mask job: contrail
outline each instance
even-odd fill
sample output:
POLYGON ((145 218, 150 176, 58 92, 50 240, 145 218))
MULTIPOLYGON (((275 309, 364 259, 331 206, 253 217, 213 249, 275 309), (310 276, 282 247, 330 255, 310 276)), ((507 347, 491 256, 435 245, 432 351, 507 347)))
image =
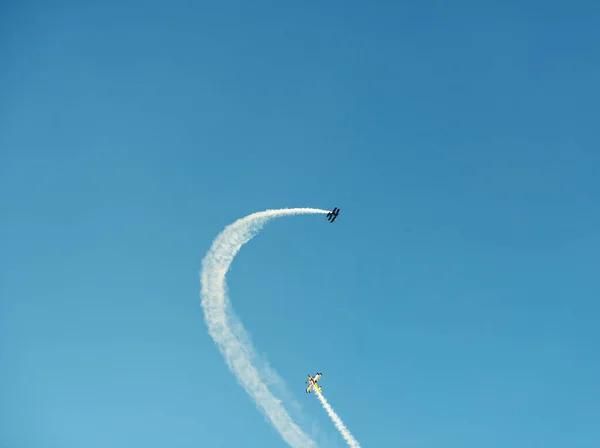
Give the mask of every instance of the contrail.
POLYGON ((358 442, 354 438, 350 432, 343 423, 342 421, 322 394, 315 388, 314 390, 317 397, 328 414, 335 426, 349 446, 353 448, 359 448, 360 446, 358 442))
POLYGON ((226 291, 225 276, 235 256, 243 245, 253 238, 270 219, 289 215, 308 214, 326 214, 330 211, 312 208, 273 209, 254 213, 238 220, 224 229, 216 238, 202 262, 202 269, 200 273, 201 285, 200 297, 209 333, 214 340, 225 359, 229 368, 255 403, 289 446, 296 448, 315 447, 316 443, 294 422, 280 400, 274 396, 262 380, 277 374, 266 364, 261 371, 252 362, 256 355, 252 344, 242 324, 232 311, 226 291))

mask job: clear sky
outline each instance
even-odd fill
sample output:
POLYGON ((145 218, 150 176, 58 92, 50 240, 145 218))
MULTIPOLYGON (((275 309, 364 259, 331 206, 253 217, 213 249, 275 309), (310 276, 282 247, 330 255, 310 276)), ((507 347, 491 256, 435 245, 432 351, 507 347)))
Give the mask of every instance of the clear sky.
POLYGON ((199 299, 199 264, 216 236, 228 223, 255 211, 283 207, 342 208, 333 226, 322 216, 287 217, 271 222, 237 256, 228 277, 231 301, 255 343, 301 405, 307 425, 317 424, 330 446, 345 446, 315 398, 304 393, 306 374, 321 371, 324 394, 363 447, 475 448, 600 447, 600 274, 600 26, 599 1, 410 2, 104 1, 14 2, 0 12, 0 446, 9 448, 280 447, 285 445, 232 376, 207 332, 199 299))

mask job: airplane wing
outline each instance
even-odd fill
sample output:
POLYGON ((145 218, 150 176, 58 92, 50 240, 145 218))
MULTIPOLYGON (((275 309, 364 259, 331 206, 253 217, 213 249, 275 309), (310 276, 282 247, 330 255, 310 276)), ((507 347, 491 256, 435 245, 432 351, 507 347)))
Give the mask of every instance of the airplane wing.
POLYGON ((320 378, 322 375, 322 373, 317 373, 314 378, 314 381, 317 382, 320 378))
POLYGON ((310 391, 313 387, 314 383, 311 382, 306 389, 306 393, 309 393, 310 391))

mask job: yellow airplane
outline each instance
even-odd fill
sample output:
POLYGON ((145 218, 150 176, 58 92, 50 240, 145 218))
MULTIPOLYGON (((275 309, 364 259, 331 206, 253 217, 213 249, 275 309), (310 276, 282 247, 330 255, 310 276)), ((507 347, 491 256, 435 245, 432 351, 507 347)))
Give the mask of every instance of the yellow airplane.
POLYGON ((310 390, 314 387, 320 394, 322 391, 321 387, 317 384, 318 381, 322 375, 322 373, 317 373, 313 378, 309 373, 307 382, 305 383, 309 384, 307 388, 306 389, 306 393, 310 393, 310 390))

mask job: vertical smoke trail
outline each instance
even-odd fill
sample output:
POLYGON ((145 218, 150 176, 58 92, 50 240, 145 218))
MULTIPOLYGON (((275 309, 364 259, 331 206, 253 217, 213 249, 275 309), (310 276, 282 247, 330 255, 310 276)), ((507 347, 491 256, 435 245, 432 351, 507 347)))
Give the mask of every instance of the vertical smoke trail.
POLYGON ((242 246, 254 237, 269 220, 278 217, 289 215, 321 213, 326 214, 327 210, 308 208, 269 210, 248 215, 228 226, 218 235, 202 262, 201 279, 201 303, 209 333, 217 345, 231 371, 255 403, 289 446, 296 448, 314 447, 315 443, 292 419, 280 400, 271 393, 263 379, 278 380, 276 373, 266 364, 261 372, 253 363, 256 357, 254 349, 242 324, 232 311, 226 291, 225 276, 235 256, 242 246))
POLYGON ((314 392, 331 419, 335 426, 349 446, 353 448, 360 448, 359 444, 354 438, 350 432, 325 398, 319 391, 314 388, 314 392))

